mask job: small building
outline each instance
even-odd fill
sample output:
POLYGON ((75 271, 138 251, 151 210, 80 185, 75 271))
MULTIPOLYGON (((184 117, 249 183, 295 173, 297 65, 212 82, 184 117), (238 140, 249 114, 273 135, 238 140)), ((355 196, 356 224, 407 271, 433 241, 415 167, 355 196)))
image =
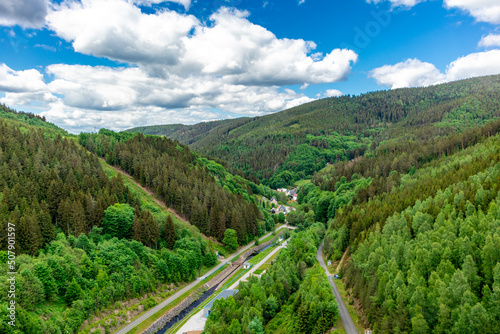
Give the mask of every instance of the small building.
POLYGON ((288 189, 284 188, 278 188, 277 191, 280 192, 284 193, 288 195, 288 189))
POLYGON ((239 291, 235 289, 233 290, 224 290, 220 293, 213 299, 207 304, 205 306, 203 309, 203 315, 204 317, 208 317, 210 315, 212 306, 215 301, 224 298, 222 299, 226 299, 230 296, 234 296, 239 291))
POLYGON ((272 199, 271 197, 270 204, 272 204, 277 205, 278 203, 276 198, 274 196, 272 199))
POLYGON ((279 206, 277 211, 280 213, 284 213, 285 215, 289 212, 288 208, 282 205, 279 206))
POLYGON ((249 262, 245 262, 243 266, 244 269, 247 270, 245 269, 250 269, 251 265, 249 262))

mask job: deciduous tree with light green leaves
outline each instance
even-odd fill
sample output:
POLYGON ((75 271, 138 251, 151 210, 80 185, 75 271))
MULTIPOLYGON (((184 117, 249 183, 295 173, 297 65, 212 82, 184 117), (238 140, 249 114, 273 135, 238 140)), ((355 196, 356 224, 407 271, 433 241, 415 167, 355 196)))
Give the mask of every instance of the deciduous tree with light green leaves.
POLYGON ((231 229, 227 229, 224 233, 224 237, 223 242, 226 247, 230 250, 235 250, 237 249, 239 245, 238 243, 237 234, 235 230, 231 229))
POLYGON ((134 219, 134 209, 126 204, 122 204, 116 203, 115 205, 111 206, 105 211, 103 220, 102 225, 104 234, 108 234, 112 236, 120 239, 125 238, 129 238, 131 234, 131 230, 134 219))

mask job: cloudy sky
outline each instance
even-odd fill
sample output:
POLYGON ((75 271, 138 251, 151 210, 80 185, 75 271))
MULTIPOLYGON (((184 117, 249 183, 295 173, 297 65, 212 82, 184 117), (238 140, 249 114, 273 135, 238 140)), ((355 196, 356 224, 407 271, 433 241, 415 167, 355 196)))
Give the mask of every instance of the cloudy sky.
POLYGON ((210 120, 268 114, 320 98, 380 90, 431 85, 476 76, 500 73, 500 2, 496 0, 338 0, 97 0, 0 0, 0 102, 20 110, 35 112, 71 132, 90 131, 104 127, 119 130, 141 125, 176 123, 188 124, 210 120))

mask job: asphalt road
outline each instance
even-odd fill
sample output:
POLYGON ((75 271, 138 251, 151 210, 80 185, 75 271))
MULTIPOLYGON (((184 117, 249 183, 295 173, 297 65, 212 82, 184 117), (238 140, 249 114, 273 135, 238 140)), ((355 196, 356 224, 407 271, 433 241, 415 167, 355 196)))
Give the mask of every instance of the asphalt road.
POLYGON ((347 334, 359 334, 348 311, 342 299, 333 279, 330 274, 328 269, 324 262, 323 257, 323 242, 318 249, 317 255, 317 259, 322 267, 324 269, 336 299, 338 305, 339 313, 342 322, 345 330, 347 334))
MULTIPOLYGON (((200 282, 199 278, 184 287, 168 298, 159 304, 145 312, 145 313, 135 319, 114 333, 117 334, 123 334, 127 333, 135 327, 166 306, 182 295, 196 286, 200 282)), ((207 277, 209 276, 220 268, 225 264, 249 249, 254 246, 254 241, 229 257, 223 262, 219 264, 204 275, 203 277, 207 277)), ((291 226, 283 225, 275 231, 277 231, 282 228, 289 227, 287 228, 292 228, 291 226)), ((270 232, 259 239, 263 239, 269 236, 273 232, 270 232)))

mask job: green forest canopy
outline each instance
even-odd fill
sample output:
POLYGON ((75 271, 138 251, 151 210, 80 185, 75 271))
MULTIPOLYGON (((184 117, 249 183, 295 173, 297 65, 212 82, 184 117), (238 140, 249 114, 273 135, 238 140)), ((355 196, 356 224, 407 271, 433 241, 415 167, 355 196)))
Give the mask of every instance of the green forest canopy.
POLYGON ((462 131, 471 127, 480 126, 500 116, 500 75, 470 79, 423 88, 414 88, 375 92, 354 96, 349 95, 319 100, 267 116, 202 123, 188 126, 170 125, 134 128, 128 131, 162 135, 181 141, 196 150, 209 156, 227 161, 231 169, 238 169, 274 188, 291 184, 298 179, 310 176, 328 163, 353 159, 376 147, 386 141, 416 138, 427 139, 462 131))

